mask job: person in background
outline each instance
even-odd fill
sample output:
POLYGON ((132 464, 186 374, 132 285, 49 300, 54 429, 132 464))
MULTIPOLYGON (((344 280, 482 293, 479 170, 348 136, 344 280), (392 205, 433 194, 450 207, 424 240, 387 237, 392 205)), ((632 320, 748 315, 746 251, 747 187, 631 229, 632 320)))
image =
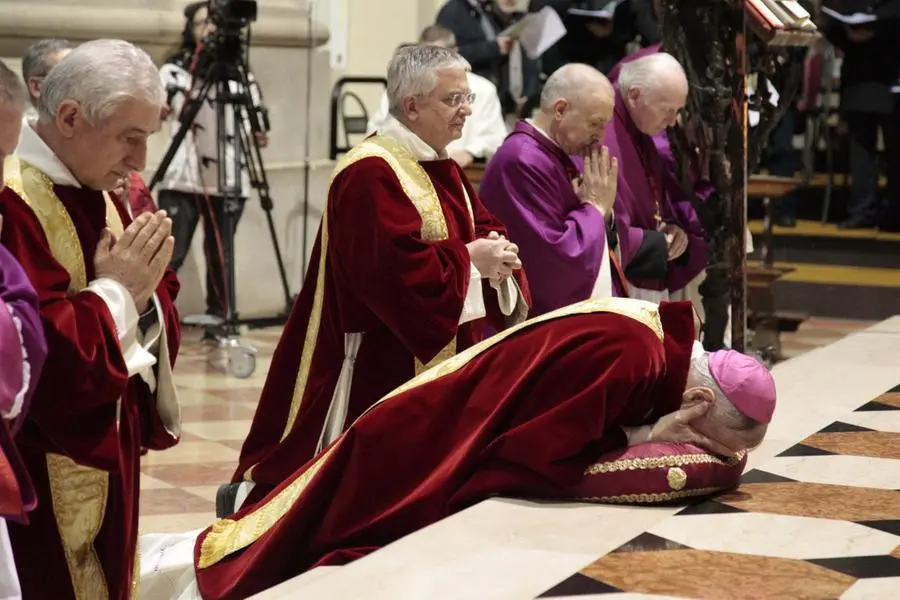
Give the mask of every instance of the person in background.
MULTIPOLYGON (((35 491, 26 467, 14 441, 14 437, 24 423, 32 396, 40 378, 47 351, 39 310, 38 297, 26 274, 13 255, 0 244, 0 475, 0 533, 0 598, 7 600, 21 600, 21 591, 11 544, 7 531, 6 520, 10 519, 22 524, 27 523, 27 513, 35 508, 37 501, 35 491)), ((4 160, 12 153, 18 142, 26 98, 26 88, 13 71, 0 61, 0 192, 4 187, 2 174, 4 160)), ((2 212, 0 214, 0 236, 3 228, 2 212)))
POLYGON ((606 0, 530 0, 529 11, 535 12, 549 6, 553 8, 562 18, 567 30, 566 35, 542 57, 542 73, 549 75, 563 65, 574 62, 588 64, 606 74, 628 53, 628 48, 637 41, 644 47, 658 43, 662 40, 657 18, 658 2, 651 0, 624 0, 617 3, 606 0))
POLYGON ((27 91, 29 99, 29 105, 23 117, 23 126, 27 126, 29 121, 33 121, 37 117, 36 105, 41 93, 42 84, 51 69, 76 46, 67 39, 49 38, 37 41, 28 47, 22 55, 21 64, 22 75, 27 91))
MULTIPOLYGON (((175 243, 171 266, 177 273, 187 257, 198 222, 203 219, 204 246, 206 262, 206 314, 212 318, 204 336, 206 340, 214 340, 220 330, 218 322, 228 315, 227 266, 224 259, 222 237, 229 234, 226 230, 225 198, 218 186, 220 168, 225 171, 224 179, 227 186, 234 186, 236 174, 233 170, 236 149, 232 121, 226 120, 225 165, 218 165, 219 132, 216 122, 216 108, 213 102, 204 102, 172 160, 159 185, 158 206, 172 218, 175 243)), ((208 2, 192 2, 184 8, 185 24, 180 45, 167 58, 160 70, 160 77, 167 90, 168 107, 166 111, 171 128, 170 133, 173 138, 181 128, 180 116, 188 96, 199 89, 201 81, 194 78, 194 73, 204 73, 212 55, 201 51, 206 39, 215 32, 215 27, 208 17, 208 2)), ((236 230, 251 191, 246 167, 239 174, 241 196, 232 208, 231 227, 236 230)), ((249 77, 251 83, 250 96, 255 106, 261 106, 261 99, 251 73, 249 77)), ((268 141, 266 132, 258 132, 256 136, 262 148, 268 141)), ((243 92, 237 82, 230 82, 230 91, 235 94, 243 92)), ((244 129, 251 131, 249 119, 244 124, 244 129)))
MULTIPOLYGON (((886 231, 900 231, 900 138, 895 106, 897 96, 890 91, 898 76, 898 54, 900 46, 900 17, 881 18, 871 23, 860 25, 848 25, 825 15, 824 34, 833 45, 843 52, 840 80, 840 110, 846 123, 850 140, 850 158, 851 194, 848 206, 849 217, 840 223, 839 227, 847 229, 879 228, 886 231), (887 209, 881 210, 878 185, 877 144, 879 130, 884 144, 888 184, 886 191, 887 209)), ((866 0, 843 3, 840 11, 848 14, 877 10, 880 3, 866 0)))
POLYGON ((539 93, 539 62, 527 57, 519 42, 512 37, 500 34, 506 29, 525 16, 525 12, 519 9, 521 2, 517 0, 448 0, 438 12, 436 23, 453 32, 457 41, 459 52, 470 64, 473 72, 491 81, 497 88, 504 117, 509 124, 523 116, 523 109, 530 98, 539 93))
MULTIPOLYGON (((506 137, 507 133, 496 88, 489 80, 469 71, 467 75, 469 87, 474 97, 471 108, 472 114, 467 118, 460 138, 447 145, 447 152, 463 169, 476 161, 485 161, 491 157, 506 137)), ((438 25, 431 25, 422 31, 419 43, 454 49, 456 48, 455 37, 451 31, 438 25)), ((368 133, 374 133, 379 130, 391 119, 388 96, 385 91, 379 110, 369 121, 368 133)))

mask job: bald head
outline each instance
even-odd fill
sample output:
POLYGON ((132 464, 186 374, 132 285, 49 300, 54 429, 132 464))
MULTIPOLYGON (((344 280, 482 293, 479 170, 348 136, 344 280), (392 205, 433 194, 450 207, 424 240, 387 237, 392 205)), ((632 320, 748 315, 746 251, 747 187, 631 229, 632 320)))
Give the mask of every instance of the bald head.
POLYGON ((620 72, 618 83, 621 96, 638 129, 648 135, 656 135, 666 128, 675 125, 677 114, 685 105, 688 92, 688 82, 684 69, 672 55, 663 52, 659 52, 625 63, 620 72))
POLYGON ((546 81, 541 96, 541 112, 535 120, 536 125, 551 137, 565 151, 571 155, 580 154, 602 139, 606 124, 611 120, 614 107, 614 90, 608 79, 596 69, 585 64, 570 63, 556 70, 546 81))
POLYGON ((563 66, 552 73, 544 85, 541 95, 541 110, 552 110, 554 105, 558 100, 563 99, 573 102, 577 102, 587 95, 596 95, 613 97, 613 87, 609 80, 598 70, 588 65, 577 63, 571 63, 563 66))

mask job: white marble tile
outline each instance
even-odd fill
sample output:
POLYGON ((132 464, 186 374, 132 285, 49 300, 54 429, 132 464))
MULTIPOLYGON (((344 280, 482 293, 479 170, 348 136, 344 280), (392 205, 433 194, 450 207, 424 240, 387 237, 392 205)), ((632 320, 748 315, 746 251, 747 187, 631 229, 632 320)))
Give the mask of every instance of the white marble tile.
POLYGON ((611 593, 609 594, 595 594, 571 596, 559 597, 554 597, 553 600, 689 600, 682 597, 666 596, 649 594, 631 593, 611 593))
POLYGON ((840 418, 843 422, 869 428, 878 431, 900 433, 900 410, 886 410, 884 411, 874 411, 852 412, 840 418))
MULTIPOLYGON (((161 452, 150 452, 141 459, 142 466, 182 464, 191 465, 215 462, 237 461, 239 452, 234 448, 210 441, 184 441, 171 448, 161 452)), ((188 423, 184 425, 185 429, 197 427, 203 429, 212 425, 233 423, 233 421, 209 421, 211 422, 188 423)), ((198 435, 203 435, 195 431, 190 431, 198 435)), ((223 439, 240 439, 238 438, 219 438, 223 439)))
POLYGON ((900 544, 900 537, 846 521, 756 513, 735 513, 729 514, 695 515, 670 518, 652 527, 649 532, 696 549, 797 559, 808 559, 888 554, 900 544))
POLYGON ((249 431, 252 421, 250 420, 230 420, 226 421, 187 422, 183 424, 183 430, 192 434, 199 436, 208 440, 237 440, 244 439, 249 431))
POLYGON ((471 598, 481 600, 536 597, 603 555, 635 537, 653 523, 670 515, 677 510, 573 504, 539 504, 515 500, 489 500, 402 539, 373 554, 342 568, 340 573, 295 589, 297 593, 320 600, 364 597, 368 600, 443 599, 471 598))
POLYGON ((840 600, 885 600, 900 597, 900 576, 896 577, 891 577, 868 579, 862 579, 853 584, 845 593, 840 596, 840 600))
POLYGON ((805 482, 865 487, 880 489, 900 489, 900 460, 841 455, 832 456, 778 457, 767 462, 760 468, 772 473, 805 482))
POLYGON ((296 598, 296 590, 315 581, 334 574, 339 571, 342 567, 338 566, 322 566, 302 574, 298 577, 274 587, 259 594, 252 596, 249 600, 287 600, 296 598))
POLYGON ((877 333, 900 334, 900 314, 880 322, 862 331, 868 333, 877 333))

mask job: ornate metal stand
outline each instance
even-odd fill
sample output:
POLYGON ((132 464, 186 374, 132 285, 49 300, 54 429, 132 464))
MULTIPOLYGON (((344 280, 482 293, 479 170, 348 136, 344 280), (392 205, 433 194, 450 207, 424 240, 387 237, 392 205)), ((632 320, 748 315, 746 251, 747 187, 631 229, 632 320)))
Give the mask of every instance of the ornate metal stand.
POLYGON ((709 351, 724 348, 730 306, 731 312, 731 348, 743 351, 746 346, 746 255, 745 250, 747 173, 754 170, 770 133, 798 92, 802 76, 802 56, 806 49, 766 45, 769 40, 750 33, 744 0, 663 0, 663 48, 675 56, 686 70, 691 85, 682 125, 669 134, 679 169, 679 177, 707 232, 709 244, 709 262, 706 279, 700 288, 706 315, 704 343, 709 351), (706 202, 697 201, 689 176, 688 160, 708 160, 709 179, 716 190, 706 202), (757 85, 753 98, 747 99, 748 73, 761 73, 773 83, 780 95, 778 106, 770 105, 768 86, 757 85), (760 111, 760 122, 748 136, 748 106, 760 111))

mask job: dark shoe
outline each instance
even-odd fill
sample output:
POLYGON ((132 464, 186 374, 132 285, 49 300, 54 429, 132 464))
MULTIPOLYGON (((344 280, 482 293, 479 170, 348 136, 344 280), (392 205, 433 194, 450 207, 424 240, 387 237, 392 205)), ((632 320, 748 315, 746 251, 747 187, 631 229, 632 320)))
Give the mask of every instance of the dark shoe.
POLYGON ((788 228, 795 228, 797 224, 797 220, 795 216, 791 215, 777 215, 774 219, 774 223, 776 226, 788 228))
POLYGON ((228 483, 220 486, 217 492, 216 501, 216 518, 226 518, 234 514, 234 508, 240 483, 228 483))
POLYGON ((872 229, 876 226, 874 219, 863 218, 859 217, 852 217, 843 221, 838 224, 838 229, 872 229))

